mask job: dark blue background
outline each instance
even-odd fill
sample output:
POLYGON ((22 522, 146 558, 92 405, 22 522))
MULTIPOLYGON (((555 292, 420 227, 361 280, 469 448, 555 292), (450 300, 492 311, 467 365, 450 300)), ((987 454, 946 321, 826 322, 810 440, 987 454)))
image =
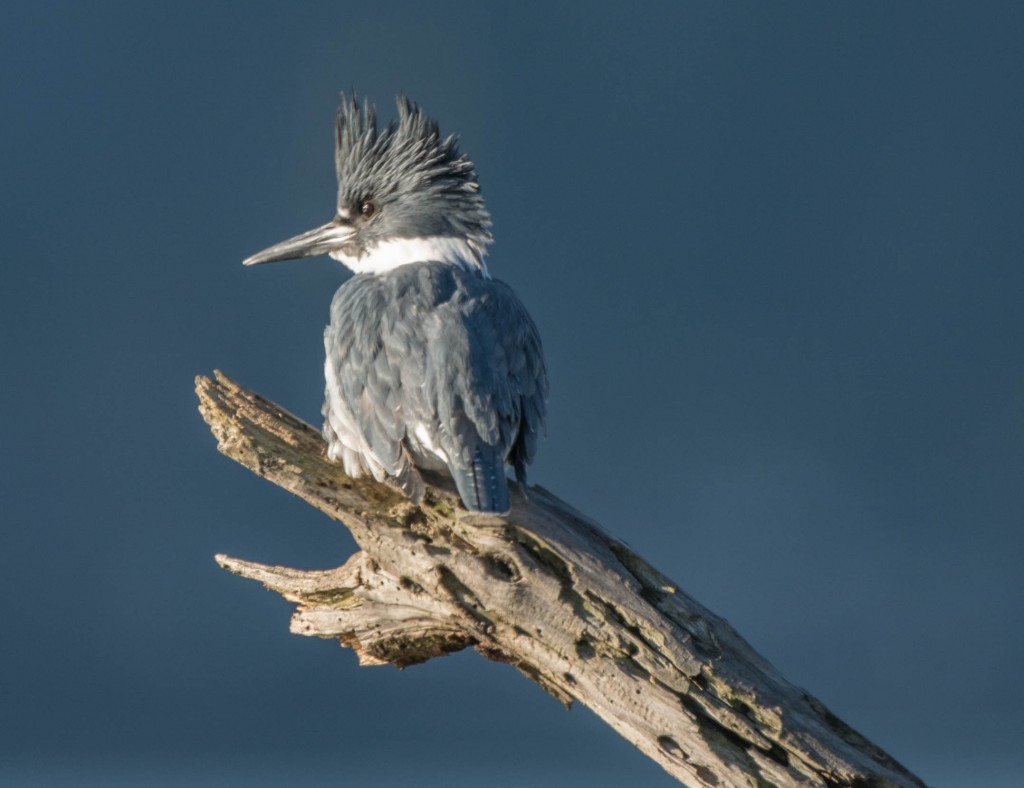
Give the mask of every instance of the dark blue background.
POLYGON ((670 779, 584 709, 568 712, 513 670, 465 653, 406 671, 362 668, 335 644, 288 634, 289 604, 215 567, 214 552, 310 568, 337 565, 353 550, 347 533, 220 455, 195 409, 192 376, 218 367, 319 425, 322 333, 330 297, 347 273, 328 259, 245 270, 241 258, 329 218, 333 210, 332 122, 338 91, 355 86, 391 118, 391 96, 406 92, 460 137, 478 169, 496 226, 491 271, 514 286, 541 328, 552 378, 549 433, 532 476, 607 526, 735 626, 784 673, 935 786, 1012 785, 1020 777, 1024 601, 1024 243, 1024 16, 1018 3, 808 3, 329 3, 7 4, 0 27, 0 217, 3 418, 0 422, 0 782, 13 785, 674 785, 670 779))

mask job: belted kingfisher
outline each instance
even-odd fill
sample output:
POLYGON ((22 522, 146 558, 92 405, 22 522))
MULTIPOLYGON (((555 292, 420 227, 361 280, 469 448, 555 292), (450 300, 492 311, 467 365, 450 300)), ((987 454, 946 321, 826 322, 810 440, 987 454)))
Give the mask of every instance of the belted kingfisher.
POLYGON ((426 490, 417 467, 450 472, 464 505, 471 511, 503 513, 511 508, 504 466, 511 465, 525 492, 526 468, 535 455, 538 435, 544 426, 548 384, 540 337, 523 305, 507 285, 490 277, 483 258, 493 236, 473 164, 459 150, 455 136, 441 137, 437 125, 406 97, 397 98, 398 120, 379 130, 373 106, 342 95, 336 121, 336 168, 339 185, 336 214, 329 223, 271 247, 244 260, 245 266, 327 253, 356 273, 336 291, 324 336, 326 385, 323 429, 328 455, 354 477, 367 473, 398 486, 410 500, 420 503, 426 490))

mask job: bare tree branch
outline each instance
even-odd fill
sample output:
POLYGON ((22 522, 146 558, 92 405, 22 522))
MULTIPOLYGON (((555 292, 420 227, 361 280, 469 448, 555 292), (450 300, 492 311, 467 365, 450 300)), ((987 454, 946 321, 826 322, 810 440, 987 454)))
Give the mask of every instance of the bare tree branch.
POLYGON ((679 780, 696 786, 922 786, 922 782, 880 749, 839 720, 807 692, 788 683, 722 619, 703 607, 622 543, 546 490, 532 487, 528 501, 516 490, 510 515, 502 517, 466 513, 447 481, 430 475, 426 503, 417 507, 388 487, 367 478, 352 480, 326 458, 320 433, 272 403, 218 374, 196 378, 201 413, 216 437, 221 452, 345 525, 362 549, 336 570, 308 572, 218 556, 217 561, 230 572, 258 581, 299 605, 290 625, 294 633, 336 639, 354 649, 363 665, 391 664, 403 667, 471 646, 488 658, 512 664, 566 705, 579 700, 679 780))

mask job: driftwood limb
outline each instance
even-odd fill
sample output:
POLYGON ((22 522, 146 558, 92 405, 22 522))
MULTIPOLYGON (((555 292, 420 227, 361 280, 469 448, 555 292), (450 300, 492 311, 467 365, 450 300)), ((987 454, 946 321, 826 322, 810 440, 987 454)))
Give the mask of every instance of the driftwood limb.
POLYGON ((352 480, 326 458, 319 431, 218 373, 196 378, 201 410, 223 453, 347 526, 361 549, 337 570, 307 572, 217 556, 218 563, 233 573, 256 580, 299 605, 290 625, 294 633, 336 639, 355 651, 363 665, 391 664, 404 667, 471 646, 492 660, 511 663, 563 703, 582 702, 676 778, 693 786, 920 786, 924 784, 884 752, 839 720, 807 692, 787 682, 723 620, 696 602, 626 546, 547 491, 533 487, 528 501, 517 491, 508 517, 467 514, 447 480, 430 477, 426 503, 415 507, 395 491, 368 478, 352 480))

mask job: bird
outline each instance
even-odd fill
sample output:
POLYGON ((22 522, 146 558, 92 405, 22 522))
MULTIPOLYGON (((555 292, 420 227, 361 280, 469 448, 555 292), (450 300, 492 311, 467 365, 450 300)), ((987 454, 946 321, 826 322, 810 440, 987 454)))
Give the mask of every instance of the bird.
POLYGON ((324 335, 325 357, 324 435, 329 459, 341 463, 350 478, 368 474, 397 488, 416 505, 426 494, 421 469, 450 474, 467 511, 507 515, 511 508, 506 469, 510 465, 525 496, 528 470, 545 426, 548 379, 540 335, 526 308, 508 285, 491 277, 484 259, 494 236, 474 165, 461 151, 456 135, 441 136, 438 125, 407 97, 396 97, 397 118, 385 125, 377 123, 376 107, 343 92, 335 123, 335 162, 338 190, 335 214, 328 223, 274 245, 242 261, 246 266, 327 254, 354 273, 334 294, 324 335))

